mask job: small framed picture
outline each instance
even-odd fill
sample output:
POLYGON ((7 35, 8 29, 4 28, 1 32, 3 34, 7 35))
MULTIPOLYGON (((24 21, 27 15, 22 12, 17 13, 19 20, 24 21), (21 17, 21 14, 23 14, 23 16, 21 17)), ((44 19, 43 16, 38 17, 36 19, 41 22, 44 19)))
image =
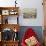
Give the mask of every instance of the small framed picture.
POLYGON ((13 15, 17 15, 18 12, 14 11, 10 11, 10 13, 8 14, 13 15))
POLYGON ((14 12, 10 11, 10 15, 14 15, 14 12))
POLYGON ((2 10, 2 15, 9 15, 9 10, 2 10))
POLYGON ((23 11, 23 18, 25 19, 36 18, 37 16, 37 9, 35 8, 24 8, 23 11))
POLYGON ((0 42, 1 40, 1 31, 0 33, 0 42))

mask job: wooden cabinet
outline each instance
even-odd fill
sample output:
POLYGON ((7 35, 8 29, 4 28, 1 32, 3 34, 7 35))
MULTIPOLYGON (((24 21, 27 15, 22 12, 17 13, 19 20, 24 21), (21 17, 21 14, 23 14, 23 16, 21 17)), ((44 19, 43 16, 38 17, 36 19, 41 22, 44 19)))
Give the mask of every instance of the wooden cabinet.
POLYGON ((1 35, 1 41, 0 41, 0 46, 18 46, 18 43, 19 43, 19 39, 16 40, 15 35, 16 37, 19 37, 17 36, 18 35, 18 32, 20 27, 19 25, 19 22, 18 19, 19 19, 19 7, 0 7, 0 32, 2 33, 0 35, 1 35), (6 36, 4 35, 4 32, 6 32, 6 35, 9 37, 10 33, 7 32, 12 32, 13 34, 11 34, 12 36, 10 36, 11 37, 11 39, 7 41, 7 39, 9 39, 9 38, 6 38, 6 36), (3 34, 5 37, 6 38, 6 40, 4 39, 4 37, 2 37, 3 34), (10 19, 9 17, 11 17, 10 19), (14 23, 13 22, 14 22, 14 23), (17 33, 17 34, 16 33, 17 33), (15 34, 16 34, 16 35, 15 34))

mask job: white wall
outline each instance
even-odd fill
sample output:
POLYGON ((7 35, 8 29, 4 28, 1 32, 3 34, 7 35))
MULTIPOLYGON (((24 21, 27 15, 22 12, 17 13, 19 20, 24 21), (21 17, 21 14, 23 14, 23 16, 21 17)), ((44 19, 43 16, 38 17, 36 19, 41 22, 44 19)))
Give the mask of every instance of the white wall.
MULTIPOLYGON (((20 15, 19 22, 20 20, 19 24, 22 26, 43 26, 43 19, 44 15, 43 17, 43 11, 42 0, 17 0, 18 5, 16 5, 20 7, 20 15), (37 18, 35 19, 30 19, 26 20, 28 19, 23 19, 23 17, 22 10, 25 8, 36 8, 37 10, 37 18)), ((8 6, 14 6, 15 5, 14 1, 16 0, 0 0, 0 6, 4 7, 5 5, 5 7, 8 6)))
MULTIPOLYGON (((25 0, 23 7, 22 7, 24 9, 24 8, 36 8, 37 9, 37 18, 36 19, 29 19, 27 20, 27 19, 23 19, 23 16, 20 16, 21 19, 20 19, 21 20, 20 23, 21 25, 24 25, 24 26, 43 26, 43 18, 44 16, 43 16, 43 6, 42 6, 42 0, 25 0)), ((21 2, 22 3, 22 2, 21 2)), ((22 5, 22 4, 21 5, 22 5)))

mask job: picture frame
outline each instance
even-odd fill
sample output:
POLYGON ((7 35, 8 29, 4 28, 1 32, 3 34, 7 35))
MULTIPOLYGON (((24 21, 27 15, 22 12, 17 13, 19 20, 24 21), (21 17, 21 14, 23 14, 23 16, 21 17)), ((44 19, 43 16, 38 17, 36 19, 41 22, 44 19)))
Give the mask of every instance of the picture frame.
POLYGON ((23 11, 23 18, 25 19, 36 18, 37 16, 37 9, 35 8, 24 8, 23 11))
POLYGON ((9 13, 11 15, 17 15, 18 12, 15 10, 10 10, 9 13))
POLYGON ((2 10, 2 15, 9 15, 9 10, 2 10))
POLYGON ((1 40, 1 31, 0 33, 0 42, 1 40))

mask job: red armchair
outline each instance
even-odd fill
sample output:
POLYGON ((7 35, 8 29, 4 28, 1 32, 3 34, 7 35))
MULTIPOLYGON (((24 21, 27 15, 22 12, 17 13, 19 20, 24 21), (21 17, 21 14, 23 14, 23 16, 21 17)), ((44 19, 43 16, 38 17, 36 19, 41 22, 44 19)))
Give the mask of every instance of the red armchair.
MULTIPOLYGON (((37 40, 37 36, 36 33, 35 33, 32 28, 28 28, 27 31, 25 33, 24 37, 22 38, 21 46, 41 46, 41 44, 39 43, 39 41, 37 40), (28 42, 28 41, 32 41, 33 42, 35 41, 35 44, 34 45, 31 45, 31 42, 28 42), (32 41, 32 39, 35 39, 34 41, 32 41), (29 43, 30 45, 27 45, 29 43), (35 38, 36 38, 36 39, 35 38), (30 39, 30 40, 29 40, 30 39)), ((32 43, 33 44, 33 43, 32 43)))

